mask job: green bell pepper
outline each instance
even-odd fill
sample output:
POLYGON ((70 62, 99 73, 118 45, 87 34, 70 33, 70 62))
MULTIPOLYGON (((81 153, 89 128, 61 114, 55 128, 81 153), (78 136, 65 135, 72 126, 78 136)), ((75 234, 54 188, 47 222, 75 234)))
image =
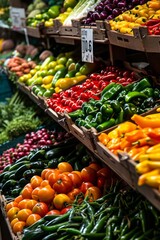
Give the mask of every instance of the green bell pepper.
POLYGON ((114 84, 111 88, 102 95, 101 100, 102 102, 107 101, 107 100, 116 98, 116 97, 121 90, 122 92, 123 86, 120 84, 114 84))
POLYGON ((125 97, 125 101, 126 103, 131 102, 135 99, 137 100, 139 98, 146 99, 147 97, 148 96, 143 93, 136 91, 132 91, 134 92, 129 92, 125 97))
POLYGON ((136 82, 134 86, 133 87, 132 91, 135 91, 140 92, 146 88, 149 87, 149 88, 152 87, 150 82, 148 78, 144 78, 140 80, 141 81, 136 82))
POLYGON ((132 103, 125 103, 123 107, 124 112, 124 116, 125 120, 129 119, 135 114, 136 114, 138 109, 137 106, 136 106, 132 103))
POLYGON ((148 87, 146 88, 140 92, 143 93, 147 96, 149 97, 153 97, 154 93, 154 92, 153 88, 148 87))

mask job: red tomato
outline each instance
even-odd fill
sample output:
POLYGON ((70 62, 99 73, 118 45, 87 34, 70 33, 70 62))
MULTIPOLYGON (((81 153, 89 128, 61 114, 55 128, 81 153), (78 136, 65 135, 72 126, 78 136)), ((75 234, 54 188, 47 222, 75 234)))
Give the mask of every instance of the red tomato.
POLYGON ((88 188, 94 186, 92 183, 88 182, 83 182, 80 187, 81 192, 85 194, 88 188))
POLYGON ((55 209, 51 210, 45 215, 60 215, 61 213, 59 210, 55 209))
POLYGON ((107 167, 102 168, 97 172, 97 176, 99 177, 103 177, 110 178, 111 176, 111 169, 110 168, 106 166, 107 167))
POLYGON ((58 193, 67 193, 71 191, 73 187, 73 183, 70 177, 68 176, 66 175, 68 174, 63 173, 65 174, 61 173, 63 174, 59 174, 59 175, 56 182, 53 185, 53 189, 58 193))
POLYGON ((46 203, 42 202, 39 202, 33 207, 32 212, 33 213, 38 214, 42 217, 46 215, 48 212, 49 211, 48 206, 46 203))
POLYGON ((111 183, 110 178, 105 179, 107 178, 106 177, 100 176, 99 178, 98 176, 97 183, 97 187, 101 189, 101 190, 107 188, 105 187, 109 187, 111 183))
POLYGON ((77 173, 73 172, 69 173, 68 175, 71 179, 73 183, 73 186, 76 188, 80 187, 80 186, 82 183, 82 179, 77 173))
POLYGON ((88 188, 85 194, 85 197, 88 196, 90 202, 94 201, 101 197, 102 195, 101 191, 98 187, 94 186, 89 188, 88 188))
POLYGON ((69 207, 63 208, 60 212, 60 214, 64 214, 70 210, 72 206, 67 206, 69 207))
POLYGON ((97 174, 96 170, 90 167, 86 167, 81 170, 81 175, 82 179, 84 182, 88 182, 95 183, 97 179, 97 174))
MULTIPOLYGON (((67 194, 70 198, 70 199, 74 201, 79 194, 79 197, 82 192, 79 188, 74 188, 72 191, 67 194)), ((82 198, 81 197, 81 199, 82 199, 82 198)))

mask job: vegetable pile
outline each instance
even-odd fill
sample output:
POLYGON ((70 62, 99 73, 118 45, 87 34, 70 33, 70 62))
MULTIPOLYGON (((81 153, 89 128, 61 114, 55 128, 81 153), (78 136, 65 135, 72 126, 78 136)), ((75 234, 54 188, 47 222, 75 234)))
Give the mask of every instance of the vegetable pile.
POLYGON ((147 26, 149 36, 150 35, 160 35, 160 19, 152 19, 148 21, 147 21, 145 25, 146 26, 147 26))
POLYGON ((136 123, 129 122, 125 122, 118 125, 118 127, 111 131, 107 134, 102 132, 98 137, 99 141, 104 144, 107 148, 115 154, 126 152, 133 160, 137 162, 136 170, 140 175, 138 181, 139 186, 146 184, 156 189, 160 189, 160 163, 159 158, 160 136, 160 113, 154 113, 156 114, 151 114, 144 116, 134 114, 131 119, 136 123))
POLYGON ((63 131, 58 133, 54 130, 49 130, 45 128, 43 128, 36 131, 37 132, 32 132, 28 133, 25 135, 23 143, 17 143, 14 149, 13 147, 9 149, 8 149, 5 151, 3 153, 0 157, 0 171, 2 171, 5 167, 21 158, 22 157, 27 156, 32 150, 41 148, 45 146, 52 146, 57 144, 66 139, 70 136, 69 134, 63 131))
POLYGON ((63 239, 100 239, 104 240, 119 239, 123 240, 126 239, 138 239, 136 240, 145 239, 151 239, 158 240, 160 232, 159 218, 159 214, 157 210, 145 200, 135 192, 133 190, 118 186, 118 184, 115 184, 108 190, 104 196, 94 201, 89 201, 87 196, 81 204, 78 203, 78 197, 73 203, 72 208, 62 215, 54 215, 46 216, 42 218, 34 224, 26 228, 24 227, 22 240, 35 239, 37 236, 43 240, 56 239, 58 240, 63 239))
POLYGON ((153 0, 149 1, 145 4, 141 5, 139 5, 119 15, 115 18, 109 21, 110 25, 111 25, 111 29, 125 34, 129 34, 133 35, 133 28, 135 27, 139 27, 140 25, 144 25, 144 23, 151 19, 159 19, 160 8, 160 4, 159 0, 151 1, 153 0))
POLYGON ((82 25, 89 25, 93 26, 96 25, 96 20, 109 20, 113 19, 122 13, 126 11, 135 7, 135 6, 140 4, 141 5, 147 2, 146 0, 127 0, 123 1, 113 0, 103 0, 96 6, 94 10, 88 12, 87 17, 81 20, 82 25))
POLYGON ((24 95, 17 91, 11 98, 7 100, 6 104, 2 103, 0 103, 0 144, 1 144, 16 137, 26 133, 29 131, 35 130, 38 126, 42 125, 43 119, 38 117, 38 113, 39 109, 32 105, 29 104, 32 102, 27 99, 24 95))
POLYGON ((157 101, 160 97, 160 93, 159 89, 152 86, 148 78, 142 78, 141 80, 128 85, 123 87, 122 84, 120 84, 113 82, 107 85, 102 91, 100 100, 90 99, 89 101, 82 104, 82 108, 72 112, 68 114, 78 127, 83 126, 88 129, 93 127, 99 132, 131 118, 135 113, 141 114, 153 108, 154 107, 159 105, 157 101))
POLYGON ((57 112, 71 112, 81 108, 81 107, 84 102, 88 102, 90 98, 96 99, 99 100, 100 98, 99 94, 108 84, 112 82, 116 82, 121 84, 124 86, 129 84, 137 80, 137 78, 136 74, 132 71, 130 71, 113 66, 107 66, 106 68, 100 71, 100 73, 93 73, 87 78, 85 82, 80 85, 77 85, 72 87, 67 90, 63 91, 59 93, 53 93, 52 97, 47 100, 47 103, 50 108, 57 112))

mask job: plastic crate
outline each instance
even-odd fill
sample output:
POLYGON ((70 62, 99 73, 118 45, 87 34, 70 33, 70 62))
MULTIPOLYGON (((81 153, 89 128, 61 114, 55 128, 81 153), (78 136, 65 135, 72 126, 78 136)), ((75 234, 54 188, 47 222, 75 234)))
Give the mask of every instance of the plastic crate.
POLYGON ((5 102, 6 98, 10 98, 12 95, 12 89, 11 84, 9 80, 7 75, 4 70, 0 68, 0 101, 5 102))

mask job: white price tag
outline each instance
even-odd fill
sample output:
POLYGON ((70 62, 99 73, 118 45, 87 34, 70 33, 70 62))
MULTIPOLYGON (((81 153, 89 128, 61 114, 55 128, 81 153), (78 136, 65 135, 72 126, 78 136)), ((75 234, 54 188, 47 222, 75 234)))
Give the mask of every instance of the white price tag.
POLYGON ((93 29, 87 29, 83 28, 82 30, 81 28, 81 47, 82 57, 82 61, 87 62, 93 63, 94 62, 93 51, 93 29))
POLYGON ((19 8, 11 7, 10 10, 10 15, 12 22, 12 28, 15 30, 23 30, 25 27, 25 10, 23 8, 19 8))

